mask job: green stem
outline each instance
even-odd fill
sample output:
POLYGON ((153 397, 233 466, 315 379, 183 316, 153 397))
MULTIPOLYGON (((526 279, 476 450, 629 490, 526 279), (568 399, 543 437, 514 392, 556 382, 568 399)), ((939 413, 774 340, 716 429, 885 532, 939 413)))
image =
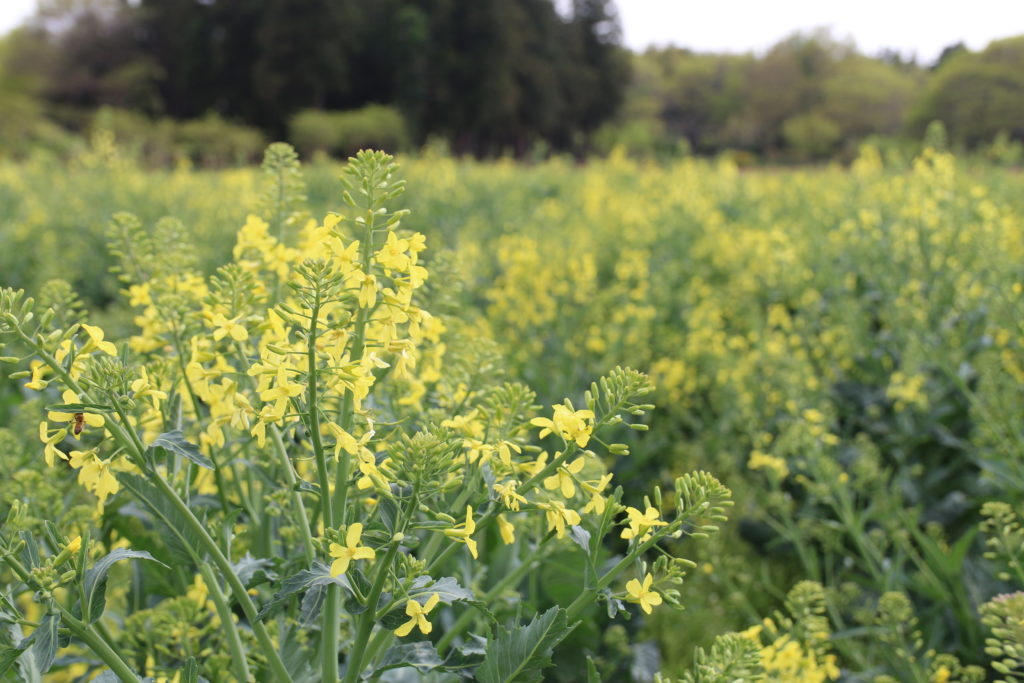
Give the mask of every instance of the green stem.
POLYGON ((274 425, 269 425, 272 443, 276 454, 285 473, 290 491, 290 497, 296 519, 294 521, 300 530, 307 564, 311 564, 315 556, 315 551, 309 521, 301 495, 301 492, 297 489, 298 479, 290 461, 279 429, 274 425))
POLYGON ((367 642, 375 623, 376 611, 376 605, 379 600, 388 572, 400 545, 400 541, 393 539, 385 555, 380 564, 373 584, 367 599, 368 609, 360 615, 358 628, 351 652, 347 664, 344 683, 355 683, 361 673, 367 647, 367 642))
MULTIPOLYGON (((226 625, 234 623, 234 616, 229 607, 219 583, 208 565, 200 564, 199 570, 214 600, 221 622, 226 625)), ((236 676, 239 681, 250 681, 250 675, 242 644, 236 628, 226 628, 226 638, 236 676)))
POLYGON ((393 536, 386 554, 377 566, 376 575, 366 602, 367 609, 360 615, 356 634, 347 664, 344 683, 354 683, 360 675, 366 659, 368 641, 377 618, 377 608, 383 588, 400 545, 401 539, 418 504, 418 490, 414 487, 402 522, 401 529, 393 536))
MULTIPOLYGON (((341 525, 347 523, 347 508, 348 482, 350 466, 350 455, 344 452, 339 459, 336 469, 335 507, 338 511, 341 525)), ((351 362, 360 362, 365 352, 365 336, 369 313, 369 309, 360 307, 356 316, 354 333, 352 339, 351 362)), ((374 223, 375 213, 370 209, 366 222, 366 230, 361 245, 361 268, 364 273, 369 273, 372 265, 374 223)), ((339 419, 339 426, 349 432, 352 428, 354 413, 354 393, 348 388, 343 396, 339 419)), ((372 206, 373 197, 368 198, 372 206)))
POLYGON ((173 505, 202 544, 231 588, 232 593, 242 609, 272 670, 274 680, 286 683, 293 681, 284 665, 263 623, 258 619, 258 612, 247 591, 218 545, 209 534, 206 528, 195 516, 190 509, 162 477, 152 473, 150 479, 161 491, 169 502, 173 505))
MULTIPOLYGON (((308 407, 307 424, 310 434, 315 458, 320 489, 321 516, 325 529, 333 529, 335 523, 327 464, 324 452, 320 430, 317 356, 316 351, 317 329, 320 306, 320 289, 317 287, 311 312, 307 343, 307 357, 308 407)), ((326 602, 322 617, 320 652, 321 656, 321 683, 335 683, 338 679, 338 656, 337 647, 340 623, 340 592, 337 584, 329 584, 327 591, 326 602)))
MULTIPOLYGON (((387 629, 382 628, 375 633, 368 646, 366 651, 366 655, 363 662, 372 663, 375 659, 380 651, 389 640, 393 637, 393 633, 387 629)), ((378 680, 379 675, 372 680, 378 680)))

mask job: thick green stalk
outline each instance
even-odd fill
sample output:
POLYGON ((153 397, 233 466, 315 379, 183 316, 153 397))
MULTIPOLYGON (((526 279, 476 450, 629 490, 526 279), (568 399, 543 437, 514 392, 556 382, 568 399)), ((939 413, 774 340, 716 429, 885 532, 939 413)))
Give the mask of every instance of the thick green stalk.
POLYGON ((367 652, 367 644, 377 618, 377 605, 407 526, 418 505, 418 490, 414 487, 400 529, 392 538, 387 552, 377 566, 377 571, 365 604, 368 609, 359 615, 357 631, 347 663, 344 683, 355 683, 362 672, 367 652))
POLYGON ((231 588, 232 593, 242 609, 270 666, 274 679, 283 683, 293 681, 284 665, 263 623, 258 618, 258 612, 246 589, 234 571, 230 562, 204 526, 181 499, 170 485, 160 476, 153 474, 149 478, 162 492, 167 500, 174 506, 191 530, 196 535, 231 588))
MULTIPOLYGON (((347 498, 351 456, 343 451, 336 467, 335 507, 338 511, 340 524, 347 524, 347 498)), ((369 309, 360 307, 357 313, 350 357, 352 362, 361 362, 365 352, 365 336, 368 319, 369 309)), ((372 265, 374 223, 375 215, 371 209, 366 221, 366 230, 361 245, 361 268, 364 273, 369 273, 372 265)), ((339 423, 342 429, 351 430, 354 416, 354 393, 350 390, 346 390, 342 400, 342 405, 339 416, 339 423)))
MULTIPOLYGON (((307 368, 308 402, 307 426, 310 432, 320 488, 321 518, 325 529, 333 529, 335 523, 328 468, 324 452, 320 430, 317 357, 316 352, 317 329, 320 306, 320 291, 317 289, 310 317, 310 325, 308 333, 307 368)), ((326 602, 322 616, 320 652, 321 656, 321 683, 335 683, 338 679, 338 658, 337 647, 340 623, 340 587, 332 583, 327 588, 326 602)))
MULTIPOLYGON (((233 623, 234 616, 227 604, 225 597, 218 581, 207 564, 199 564, 199 570, 211 594, 216 597, 215 603, 222 624, 233 623)), ((250 675, 243 648, 237 629, 226 628, 227 643, 235 673, 239 681, 250 681, 250 675)))
POLYGON ((344 683, 355 683, 361 673, 366 652, 368 640, 376 620, 376 605, 379 600, 388 572, 401 542, 393 539, 385 555, 380 564, 373 584, 367 600, 368 609, 360 615, 357 633, 348 659, 344 683))

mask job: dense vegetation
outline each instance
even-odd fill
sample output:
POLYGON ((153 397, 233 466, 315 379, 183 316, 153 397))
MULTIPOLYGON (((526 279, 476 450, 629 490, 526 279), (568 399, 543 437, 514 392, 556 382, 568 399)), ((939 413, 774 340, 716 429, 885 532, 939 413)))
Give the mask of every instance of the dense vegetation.
MULTIPOLYGON (((411 593, 437 628, 409 641, 387 602, 366 666, 406 660, 440 678, 445 667, 482 667, 480 652, 549 628, 539 646, 561 664, 544 675, 572 681, 589 668, 606 679, 718 681, 713 672, 729 665, 733 680, 822 681, 831 680, 974 681, 1019 668, 1023 542, 1016 514, 1024 494, 1019 427, 1023 413, 1020 320, 1023 206, 1020 174, 928 149, 910 163, 887 162, 870 146, 846 169, 741 172, 730 160, 648 165, 617 156, 581 167, 556 159, 529 167, 461 161, 435 154, 403 162, 411 190, 387 210, 407 209, 392 253, 378 240, 380 263, 430 273, 404 315, 434 314, 409 345, 382 346, 361 365, 376 378, 372 398, 344 433, 323 429, 327 453, 366 444, 384 475, 365 470, 370 491, 374 475, 403 481, 401 453, 411 448, 438 463, 440 482, 458 453, 457 479, 497 484, 488 501, 465 489, 471 516, 439 490, 416 522, 428 557, 448 542, 445 570, 456 586, 431 605, 429 592, 411 593), (693 514, 692 486, 723 501, 712 480, 678 480, 692 469, 708 470, 731 488, 736 505, 726 522, 681 523, 696 539, 654 538, 661 550, 688 560, 635 563, 595 608, 580 608, 595 575, 637 549, 629 526, 693 514), (646 370, 656 388, 625 418, 643 432, 614 428, 613 414, 600 407, 592 424, 583 388, 618 364, 646 370), (566 456, 555 470, 541 430, 550 428, 595 456, 566 456), (530 490, 538 470, 552 477, 516 504, 508 482, 530 490), (507 546, 506 527, 487 528, 500 509, 519 540, 507 546), (611 491, 618 483, 635 502, 618 503, 611 491), (519 567, 506 582, 487 567, 519 567), (511 631, 504 638, 474 600, 511 631), (613 513, 595 514, 594 491, 613 513), (522 384, 521 391, 492 385, 497 378, 522 384), (421 234, 430 248, 410 262, 421 234), (376 361, 406 368, 397 375, 376 361)), ((146 172, 100 137, 66 169, 46 159, 0 167, 4 283, 37 291, 36 317, 60 332, 8 339, 8 356, 72 342, 96 391, 115 369, 102 345, 113 339, 136 397, 129 420, 175 469, 159 471, 216 532, 215 542, 251 590, 253 607, 283 603, 270 634, 291 666, 317 654, 323 594, 300 581, 317 581, 330 543, 387 554, 387 521, 361 498, 342 506, 366 521, 364 540, 313 526, 310 544, 302 541, 298 496, 317 515, 317 448, 309 437, 307 393, 293 399, 295 414, 276 419, 272 372, 259 395, 245 388, 242 362, 263 367, 305 338, 277 327, 305 310, 288 300, 266 315, 263 299, 282 295, 273 284, 286 275, 307 298, 311 266, 300 259, 318 253, 333 228, 338 166, 317 164, 300 176, 251 170, 146 172), (259 425, 280 430, 302 485, 264 497, 282 463, 259 443, 259 425), (177 342, 172 310, 193 338, 177 342), (170 418, 184 432, 158 441, 170 418), (131 244, 142 272, 126 267, 131 244), (186 377, 200 400, 190 408, 186 377)), ((44 407, 61 403, 60 375, 25 360, 3 393, 3 504, 14 506, 3 538, 38 543, 42 567, 69 561, 60 549, 78 534, 93 540, 77 568, 125 546, 183 568, 173 575, 153 561, 114 567, 102 635, 142 674, 172 676, 195 652, 204 677, 230 681, 242 667, 268 672, 248 608, 232 599, 228 569, 195 561, 165 537, 140 485, 132 448, 87 426, 83 446, 59 429, 60 411, 51 409, 45 444, 37 441, 44 407), (114 490, 104 488, 90 457, 118 472, 114 490), (240 644, 212 617, 235 610, 240 644), (54 450, 76 450, 69 467, 54 450)), ((6 575, 26 632, 45 617, 47 601, 6 575)), ((340 611, 343 652, 363 636, 358 584, 340 611)), ((99 663, 70 616, 75 645, 57 665, 78 676, 99 663)), ((589 394, 639 390, 641 376, 614 374, 589 394)), ((20 330, 36 324, 8 299, 20 330)), ((395 574, 415 583, 413 565, 395 574)), ((335 311, 343 336, 352 322, 335 311)), ((302 364, 294 380, 308 392, 302 364)))
POLYGON ((69 131, 113 130, 121 142, 138 148, 149 165, 166 165, 182 157, 211 167, 256 160, 268 139, 288 138, 306 159, 321 151, 342 158, 366 146, 400 152, 443 140, 456 155, 542 157, 553 149, 583 156, 621 145, 634 154, 662 157, 730 152, 741 163, 758 160, 801 162, 831 158, 852 159, 864 138, 892 148, 920 138, 931 121, 943 121, 955 148, 989 148, 1023 157, 1024 38, 1007 38, 977 53, 952 44, 934 64, 920 64, 892 52, 869 56, 821 31, 794 34, 762 55, 703 54, 669 46, 634 54, 622 48, 619 21, 612 0, 474 0, 468 3, 449 0, 317 0, 304 3, 300 12, 281 0, 238 2, 183 0, 46 0, 33 20, 0 42, 0 92, 5 110, 0 125, 0 155, 23 155, 37 146, 67 152, 69 131))

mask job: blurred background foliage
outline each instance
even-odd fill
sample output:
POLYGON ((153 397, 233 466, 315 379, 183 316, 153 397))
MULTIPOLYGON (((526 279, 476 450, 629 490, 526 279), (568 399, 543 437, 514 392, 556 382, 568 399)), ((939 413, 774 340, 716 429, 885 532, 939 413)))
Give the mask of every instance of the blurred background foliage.
POLYGON ((669 46, 635 53, 623 47, 619 20, 613 0, 396 0, 216 1, 202 0, 40 0, 35 16, 0 41, 0 155, 22 155, 38 147, 64 153, 97 126, 114 131, 120 141, 139 148, 148 164, 159 165, 182 158, 213 167, 255 161, 267 140, 289 138, 307 158, 318 152, 343 157, 366 145, 405 152, 431 141, 445 143, 456 155, 536 157, 554 150, 585 156, 622 146, 632 154, 659 158, 728 152, 737 162, 804 162, 835 158, 850 161, 865 138, 909 156, 907 140, 919 140, 930 121, 943 121, 951 144, 1013 162, 1021 158, 1024 122, 1024 36, 999 40, 979 53, 951 44, 933 64, 920 64, 891 51, 869 57, 823 30, 794 34, 762 54, 706 54, 669 46))

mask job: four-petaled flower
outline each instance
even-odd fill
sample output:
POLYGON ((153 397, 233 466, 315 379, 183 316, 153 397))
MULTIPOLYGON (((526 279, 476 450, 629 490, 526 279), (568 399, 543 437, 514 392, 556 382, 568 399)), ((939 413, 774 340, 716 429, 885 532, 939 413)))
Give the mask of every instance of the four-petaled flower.
POLYGON ((636 538, 641 542, 647 539, 649 535, 649 528, 660 526, 666 526, 667 522, 660 520, 658 510, 653 507, 648 507, 646 511, 642 513, 637 509, 629 506, 626 510, 628 517, 628 527, 621 532, 621 538, 626 539, 636 538))
POLYGON ((585 464, 585 458, 581 457, 573 462, 564 466, 559 467, 554 475, 545 478, 544 483, 545 488, 551 490, 560 489, 562 496, 568 499, 573 497, 576 491, 574 479, 573 475, 579 474, 585 464))
POLYGON ((222 313, 215 313, 208 316, 208 323, 213 329, 213 339, 219 340, 227 336, 236 341, 244 341, 248 339, 248 333, 246 328, 238 322, 238 318, 228 318, 222 313))
POLYGON ((648 573, 645 576, 643 583, 634 578, 626 584, 627 600, 639 604, 642 610, 649 615, 652 611, 652 607, 662 604, 662 596, 651 588, 653 580, 652 575, 648 573))
POLYGON ((120 487, 118 481, 111 468, 111 462, 100 458, 94 449, 87 451, 71 451, 70 456, 70 465, 78 470, 78 482, 85 488, 93 492, 99 499, 99 504, 101 508, 107 497, 118 492, 120 487))
POLYGON ((549 531, 555 531, 557 538, 563 538, 565 534, 566 525, 574 526, 580 524, 581 518, 579 514, 574 510, 566 508, 562 502, 558 501, 552 501, 548 503, 539 503, 538 507, 546 511, 546 516, 549 531))
POLYGON ((351 560, 375 559, 375 550, 359 545, 363 527, 362 523, 354 523, 349 525, 346 533, 344 546, 337 543, 331 543, 329 549, 330 556, 335 559, 331 566, 331 576, 336 577, 347 572, 351 560))
POLYGON ((432 624, 427 620, 426 615, 434 609, 438 603, 440 598, 438 593, 433 593, 427 601, 422 605, 415 599, 409 600, 406 605, 406 613, 411 619, 398 627, 394 632, 396 636, 403 637, 409 634, 414 628, 418 626, 421 632, 425 635, 429 634, 432 630, 432 624))
POLYGON ((542 428, 539 437, 543 438, 549 434, 556 433, 567 442, 574 442, 581 448, 586 447, 593 429, 594 412, 590 410, 574 410, 562 404, 553 406, 553 413, 552 418, 537 417, 531 420, 531 424, 542 428))

